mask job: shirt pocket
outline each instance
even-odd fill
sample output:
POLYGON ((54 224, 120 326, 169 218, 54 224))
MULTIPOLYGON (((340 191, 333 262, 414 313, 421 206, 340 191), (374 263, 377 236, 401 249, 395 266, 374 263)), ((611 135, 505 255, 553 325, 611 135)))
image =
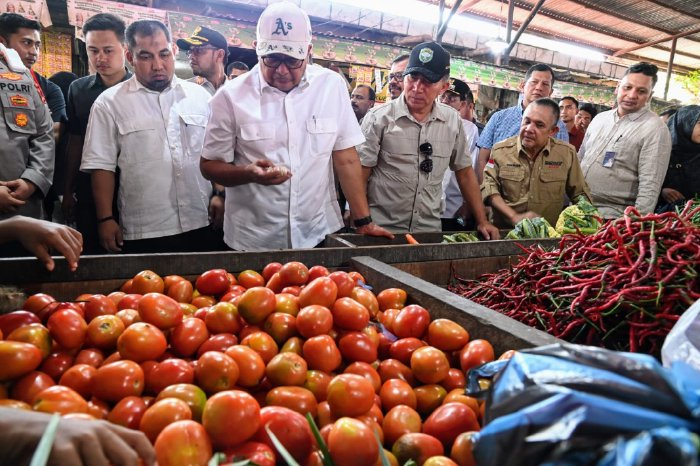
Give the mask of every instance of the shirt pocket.
POLYGON ((521 168, 506 168, 501 169, 498 176, 500 180, 502 188, 502 196, 504 200, 511 203, 515 203, 519 201, 521 197, 521 191, 523 187, 525 175, 525 170, 521 168))
POLYGON ((157 137, 156 121, 152 118, 135 118, 133 119, 122 119, 116 121, 120 142, 121 149, 119 155, 119 160, 120 164, 141 164, 163 160, 163 144, 165 143, 161 138, 157 137))
POLYGON ((186 149, 185 157, 198 160, 201 154, 204 140, 205 131, 208 119, 207 115, 195 114, 179 114, 181 125, 181 139, 182 147, 186 149))
POLYGON ((543 200, 553 200, 557 199, 562 200, 565 192, 565 185, 567 178, 567 172, 561 168, 552 170, 544 168, 540 174, 539 178, 541 182, 540 196, 541 196, 543 200))
POLYGON ((11 131, 23 134, 35 134, 37 130, 37 126, 34 101, 31 96, 18 93, 5 93, 0 96, 2 102, 6 124, 11 131))
POLYGON ((313 118, 306 121, 306 128, 309 139, 309 146, 311 151, 311 155, 316 156, 328 156, 332 151, 336 141, 337 135, 337 121, 333 118, 313 118))

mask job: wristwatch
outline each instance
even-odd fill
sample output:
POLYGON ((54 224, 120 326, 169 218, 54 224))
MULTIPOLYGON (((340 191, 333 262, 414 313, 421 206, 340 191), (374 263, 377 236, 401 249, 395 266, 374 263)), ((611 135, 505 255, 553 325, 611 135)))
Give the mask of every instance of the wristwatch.
POLYGON ((217 189, 213 189, 213 192, 211 197, 213 197, 217 196, 222 198, 225 199, 225 189, 220 189, 222 190, 217 189))
POLYGON ((373 221, 371 216, 365 216, 367 217, 360 218, 353 221, 354 226, 357 228, 365 226, 369 224, 373 221))

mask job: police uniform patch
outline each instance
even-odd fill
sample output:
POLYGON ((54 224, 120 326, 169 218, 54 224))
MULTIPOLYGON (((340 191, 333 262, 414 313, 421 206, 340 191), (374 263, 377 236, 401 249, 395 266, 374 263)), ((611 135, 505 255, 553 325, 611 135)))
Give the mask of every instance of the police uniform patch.
POLYGON ((9 97, 10 104, 13 106, 18 107, 28 107, 29 102, 27 98, 23 96, 19 95, 14 95, 9 97))
POLYGON ((27 115, 23 113, 19 113, 15 115, 15 124, 20 127, 24 127, 28 125, 29 119, 27 115))
POLYGON ((13 81, 17 81, 22 79, 22 75, 17 73, 9 72, 5 72, 7 73, 0 73, 0 79, 5 79, 13 81))

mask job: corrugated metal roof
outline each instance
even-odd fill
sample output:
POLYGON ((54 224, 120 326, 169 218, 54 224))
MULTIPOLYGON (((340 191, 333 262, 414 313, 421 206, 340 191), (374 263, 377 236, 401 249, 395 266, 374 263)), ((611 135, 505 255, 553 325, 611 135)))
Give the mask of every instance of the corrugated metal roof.
MULTIPOLYGON (((650 60, 663 64, 668 63, 673 36, 700 28, 700 0, 546 0, 542 7, 529 26, 527 32, 547 37, 576 43, 597 49, 608 55, 652 42, 664 40, 658 44, 650 45, 622 54, 621 58, 650 60)), ((677 40, 676 56, 673 65, 687 71, 700 68, 700 31, 677 40)), ((463 15, 485 18, 505 24, 508 11, 508 0, 463 0, 468 7, 463 15)), ((518 29, 538 0, 515 0, 514 29, 518 29)), ((423 0, 436 5, 439 0, 423 0)))

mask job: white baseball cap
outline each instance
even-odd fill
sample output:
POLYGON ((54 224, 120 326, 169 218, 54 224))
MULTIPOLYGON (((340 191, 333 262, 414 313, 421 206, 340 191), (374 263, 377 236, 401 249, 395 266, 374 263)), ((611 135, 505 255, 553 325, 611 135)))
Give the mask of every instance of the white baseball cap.
POLYGON ((284 54, 297 59, 305 59, 308 54, 308 47, 311 42, 312 36, 310 21, 306 12, 291 2, 285 1, 269 5, 260 16, 257 26, 257 39, 256 52, 258 56, 263 56, 276 53, 284 54))

